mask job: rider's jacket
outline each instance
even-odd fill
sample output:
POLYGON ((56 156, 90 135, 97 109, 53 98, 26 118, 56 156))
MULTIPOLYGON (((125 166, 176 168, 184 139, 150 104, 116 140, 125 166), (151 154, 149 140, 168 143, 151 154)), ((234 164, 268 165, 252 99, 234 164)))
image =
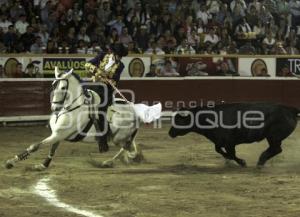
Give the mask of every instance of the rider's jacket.
POLYGON ((108 84, 107 79, 111 80, 115 85, 120 79, 121 74, 124 68, 124 64, 120 61, 117 62, 114 58, 114 55, 111 53, 106 53, 102 52, 85 64, 85 68, 91 73, 93 74, 93 79, 96 83, 100 81, 105 83, 108 84))

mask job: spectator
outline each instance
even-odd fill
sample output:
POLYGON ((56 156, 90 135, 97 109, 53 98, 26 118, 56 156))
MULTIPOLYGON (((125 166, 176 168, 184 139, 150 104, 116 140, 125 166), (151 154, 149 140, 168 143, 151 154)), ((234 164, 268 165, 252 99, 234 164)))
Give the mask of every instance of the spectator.
POLYGON ((23 67, 22 63, 18 62, 16 65, 15 71, 12 72, 11 76, 14 78, 20 78, 24 77, 24 74, 23 67))
POLYGON ((223 3, 219 0, 207 0, 206 3, 207 8, 209 13, 214 14, 215 14, 219 13, 220 7, 222 4, 223 3))
POLYGON ((111 27, 109 28, 112 29, 116 29, 116 30, 119 36, 121 34, 122 30, 125 25, 123 22, 123 15, 121 14, 117 14, 116 17, 116 19, 111 21, 106 24, 111 27))
POLYGON ((220 66, 219 70, 218 70, 214 73, 210 75, 217 76, 238 76, 240 75, 236 72, 232 71, 229 67, 227 62, 223 61, 220 66))
POLYGON ((49 33, 47 31, 47 26, 45 25, 40 25, 40 30, 37 34, 37 37, 38 35, 41 39, 43 46, 47 47, 46 46, 49 38, 49 33))
POLYGON ((84 26, 83 25, 80 29, 79 34, 78 32, 77 38, 78 42, 80 40, 82 40, 87 43, 90 43, 90 38, 86 33, 86 27, 84 26))
POLYGON ((181 75, 177 72, 176 71, 172 66, 172 64, 170 60, 167 60, 165 63, 165 64, 161 69, 159 73, 159 76, 162 77, 176 77, 181 75))
MULTIPOLYGON (((26 13, 20 1, 21 0, 16 0, 12 5, 12 7, 10 9, 10 16, 14 22, 22 15, 26 14, 26 13)), ((22 32, 21 34, 23 34, 22 32)), ((25 29, 26 31, 26 28, 25 29)))
POLYGON ((110 44, 119 43, 120 40, 118 34, 117 29, 113 28, 111 31, 111 32, 108 38, 108 41, 110 44))
POLYGON ((209 42, 215 45, 216 44, 219 42, 219 38, 215 33, 215 28, 210 28, 208 34, 206 34, 204 39, 204 43, 209 42))
POLYGON ((276 42, 275 45, 271 51, 271 54, 280 55, 286 55, 287 53, 287 52, 283 46, 282 42, 276 42))
POLYGON ((31 26, 27 26, 26 32, 20 36, 22 37, 20 38, 22 43, 23 43, 24 51, 30 52, 31 45, 34 43, 35 37, 33 33, 33 28, 31 26))
POLYGON ((259 18, 258 20, 258 16, 256 8, 254 5, 252 5, 249 11, 249 13, 247 13, 246 18, 247 21, 250 27, 255 27, 253 26, 257 25, 259 18))
POLYGON ((92 42, 91 46, 88 48, 86 52, 88 53, 86 54, 93 54, 93 55, 97 54, 101 52, 103 52, 103 51, 100 46, 99 46, 97 42, 93 41, 95 42, 92 42))
POLYGON ((139 48, 140 48, 144 51, 147 50, 149 41, 150 40, 149 35, 147 32, 147 27, 146 25, 142 25, 138 31, 136 36, 135 39, 139 48))
POLYGON ((137 44, 133 41, 129 42, 127 50, 128 50, 128 54, 140 54, 143 52, 135 45, 137 44))
POLYGON ((77 48, 76 53, 81 54, 86 54, 87 52, 87 47, 85 41, 81 39, 81 40, 78 41, 78 45, 77 48))
POLYGON ((262 21, 262 23, 269 23, 272 18, 273 20, 273 17, 271 13, 264 7, 266 6, 262 6, 259 14, 258 19, 262 21))
POLYGON ((37 77, 37 73, 35 73, 35 67, 33 63, 29 63, 26 68, 25 73, 23 73, 23 77, 28 78, 35 78, 37 77))
POLYGON ((246 34, 247 33, 252 32, 250 25, 248 24, 245 18, 243 18, 240 23, 239 26, 238 24, 235 30, 235 34, 237 37, 237 38, 241 39, 239 38, 244 38, 246 34))
POLYGON ((8 27, 12 25, 12 22, 7 19, 7 14, 5 13, 1 13, 0 16, 0 28, 2 28, 4 33, 6 33, 8 31, 8 27))
POLYGON ((27 28, 29 25, 30 24, 26 21, 26 17, 23 13, 22 16, 21 14, 18 20, 15 24, 15 27, 18 32, 18 33, 23 34, 25 33, 27 28))
POLYGON ((300 1, 296 0, 290 0, 289 3, 290 12, 292 16, 292 26, 295 26, 300 25, 300 1))
POLYGON ((43 44, 40 36, 37 36, 35 39, 35 43, 31 45, 30 49, 31 53, 38 54, 44 53, 43 52, 43 44))
POLYGON ((197 30, 192 29, 190 34, 188 34, 188 44, 189 44, 196 50, 198 49, 200 41, 200 38, 196 31, 197 30))
POLYGON ((128 47, 128 44, 133 41, 132 38, 128 33, 128 28, 125 26, 124 28, 123 26, 122 33, 120 36, 120 42, 123 43, 124 46, 128 47))
POLYGON ((267 36, 264 38, 263 43, 265 49, 265 53, 268 53, 269 54, 275 44, 276 41, 274 37, 273 37, 271 32, 267 33, 267 36))
POLYGON ((299 51, 296 47, 296 43, 295 41, 291 41, 287 40, 287 46, 286 50, 287 54, 292 55, 298 55, 299 53, 299 51))
POLYGON ((199 17, 202 21, 205 27, 208 23, 208 20, 211 19, 212 16, 211 15, 208 11, 206 5, 204 4, 203 3, 200 7, 199 11, 196 12, 196 18, 199 19, 199 17))
POLYGON ((177 42, 177 44, 181 44, 184 39, 186 39, 187 36, 185 31, 184 28, 185 27, 180 26, 178 30, 178 33, 176 30, 175 37, 175 38, 177 42))
POLYGON ((258 19, 258 23, 254 26, 253 31, 254 33, 255 31, 256 38, 259 39, 263 39, 265 37, 265 33, 266 33, 265 27, 260 19, 259 21, 258 19))
POLYGON ((247 8, 247 6, 244 0, 233 0, 232 2, 231 0, 230 7, 231 11, 234 12, 238 12, 236 11, 240 12, 237 14, 240 15, 243 17, 247 14, 245 12, 247 8))
POLYGON ((222 25, 223 24, 226 17, 229 12, 228 9, 228 5, 226 3, 222 3, 220 6, 220 10, 217 14, 216 12, 216 18, 215 18, 218 23, 218 24, 222 25))
POLYGON ((156 77, 157 76, 157 72, 156 65, 155 64, 151 64, 150 67, 150 71, 147 73, 146 73, 145 77, 156 77))
POLYGON ((7 48, 7 51, 10 53, 12 53, 16 51, 16 49, 15 48, 17 43, 18 37, 16 33, 13 25, 11 25, 8 27, 8 31, 5 33, 3 38, 4 44, 7 48))
POLYGON ((46 53, 55 54, 53 53, 58 53, 58 49, 56 43, 51 39, 49 39, 47 45, 46 49, 46 53))
POLYGON ((240 47, 239 52, 239 54, 247 54, 252 55, 256 54, 256 50, 255 48, 249 40, 247 43, 246 41, 246 44, 240 47))
POLYGON ((158 47, 156 42, 152 41, 154 42, 151 42, 150 47, 146 50, 145 54, 151 54, 160 55, 164 55, 165 53, 162 49, 158 47))
POLYGON ((177 53, 175 54, 194 54, 196 53, 194 48, 189 44, 187 38, 186 38, 182 40, 181 44, 177 47, 175 52, 177 53))
POLYGON ((150 34, 152 34, 156 36, 158 36, 159 32, 159 27, 158 16, 155 14, 154 13, 151 17, 150 21, 148 25, 149 30, 150 34))
POLYGON ((231 41, 228 47, 227 48, 227 53, 230 54, 235 54, 239 53, 239 51, 237 47, 237 45, 235 41, 231 41))
POLYGON ((108 23, 110 17, 112 12, 111 13, 110 7, 109 0, 103 0, 101 5, 98 9, 97 12, 97 16, 100 21, 100 22, 104 23, 108 23))

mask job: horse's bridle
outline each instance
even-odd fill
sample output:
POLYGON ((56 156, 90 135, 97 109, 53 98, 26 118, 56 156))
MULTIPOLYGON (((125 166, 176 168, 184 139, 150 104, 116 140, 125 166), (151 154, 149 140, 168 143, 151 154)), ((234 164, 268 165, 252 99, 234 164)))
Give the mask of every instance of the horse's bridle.
MULTIPOLYGON (((52 83, 52 87, 53 91, 55 90, 58 85, 60 81, 66 81, 67 84, 64 96, 61 101, 52 101, 51 104, 54 104, 63 105, 66 99, 69 86, 69 81, 66 79, 57 79, 52 83)), ((71 111, 72 111, 80 107, 81 107, 81 105, 74 107, 76 108, 71 108, 74 103, 83 95, 83 91, 81 91, 81 93, 71 102, 69 106, 60 108, 63 109, 68 112, 71 111)))
POLYGON ((63 105, 64 102, 66 98, 69 86, 69 81, 66 79, 56 79, 52 84, 52 90, 55 91, 55 89, 59 86, 59 82, 62 81, 66 81, 67 84, 64 96, 62 100, 60 101, 53 101, 50 103, 55 104, 63 105))

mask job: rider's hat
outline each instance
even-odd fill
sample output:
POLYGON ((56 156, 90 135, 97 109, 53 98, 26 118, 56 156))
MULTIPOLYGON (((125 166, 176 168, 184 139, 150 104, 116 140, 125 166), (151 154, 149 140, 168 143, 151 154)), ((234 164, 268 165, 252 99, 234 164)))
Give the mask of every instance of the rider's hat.
POLYGON ((128 52, 127 48, 121 43, 113 43, 115 44, 111 44, 110 47, 111 52, 112 52, 117 55, 121 57, 127 56, 128 52))

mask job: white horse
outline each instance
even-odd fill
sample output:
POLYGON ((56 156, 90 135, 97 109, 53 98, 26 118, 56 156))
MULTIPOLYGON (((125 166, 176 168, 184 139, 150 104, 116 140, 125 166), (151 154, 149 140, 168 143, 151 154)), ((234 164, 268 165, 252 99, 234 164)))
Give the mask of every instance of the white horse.
MULTIPOLYGON (((87 90, 89 97, 85 96, 83 88, 80 83, 80 78, 71 70, 66 73, 59 73, 57 66, 55 69, 55 75, 56 79, 53 83, 53 98, 51 101, 51 108, 54 112, 51 116, 50 121, 51 135, 39 143, 30 145, 26 150, 13 158, 6 161, 6 168, 10 169, 19 161, 27 159, 30 154, 36 151, 42 146, 51 146, 49 154, 43 163, 34 166, 34 169, 39 170, 43 170, 49 167, 56 150, 60 142, 64 140, 74 142, 78 141, 91 142, 96 142, 95 136, 96 132, 94 123, 96 116, 96 107, 100 102, 100 98, 97 93, 91 90, 87 90)), ((122 103, 124 104, 113 104, 108 110, 108 120, 110 129, 109 136, 112 142, 121 147, 120 151, 110 160, 104 161, 102 165, 111 167, 114 161, 123 154, 125 158, 133 159, 142 156, 138 149, 134 141, 136 136, 139 124, 139 119, 135 114, 134 108, 130 105, 122 103)))

